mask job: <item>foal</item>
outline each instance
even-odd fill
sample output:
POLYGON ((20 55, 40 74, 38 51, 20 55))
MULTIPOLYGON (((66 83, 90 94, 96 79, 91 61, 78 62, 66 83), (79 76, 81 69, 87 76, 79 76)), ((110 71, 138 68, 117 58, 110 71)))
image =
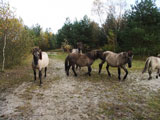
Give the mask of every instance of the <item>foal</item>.
POLYGON ((39 72, 40 86, 42 83, 42 72, 41 72, 44 67, 45 69, 45 76, 46 78, 47 67, 49 63, 49 61, 48 54, 46 52, 42 52, 39 48, 34 48, 32 53, 33 57, 32 66, 34 73, 34 81, 36 81, 36 69, 40 70, 39 71, 39 72))
POLYGON ((111 76, 110 72, 109 71, 109 66, 114 67, 118 67, 118 76, 119 80, 121 80, 121 76, 120 78, 121 72, 121 67, 126 73, 123 79, 124 80, 125 80, 128 74, 128 71, 125 66, 128 62, 128 67, 131 68, 132 66, 132 61, 133 55, 131 51, 126 52, 116 53, 109 51, 105 51, 102 55, 101 57, 102 61, 99 65, 99 75, 101 72, 102 67, 106 60, 107 64, 106 69, 108 73, 109 76, 111 76))

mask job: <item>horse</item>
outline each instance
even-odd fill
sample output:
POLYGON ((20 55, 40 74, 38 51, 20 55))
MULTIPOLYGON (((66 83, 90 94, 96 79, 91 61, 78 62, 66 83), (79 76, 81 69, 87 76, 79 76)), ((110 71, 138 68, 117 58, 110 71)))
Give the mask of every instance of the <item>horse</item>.
POLYGON ((76 49, 72 49, 72 53, 82 53, 82 50, 76 49))
POLYGON ((111 76, 110 72, 109 71, 109 66, 114 67, 118 67, 118 78, 120 82, 121 78, 120 76, 121 74, 121 67, 125 72, 126 73, 123 79, 124 80, 125 80, 128 74, 128 71, 125 66, 128 62, 128 67, 130 68, 132 67, 132 63, 133 53, 130 51, 126 52, 116 53, 110 51, 106 51, 101 55, 101 59, 102 61, 99 65, 99 75, 101 72, 101 70, 104 63, 107 62, 106 70, 107 70, 109 76, 111 76))
POLYGON ((40 87, 42 83, 42 69, 45 68, 45 73, 44 77, 46 77, 47 68, 49 63, 49 61, 48 54, 46 52, 42 52, 41 49, 37 48, 34 48, 32 52, 33 58, 32 63, 32 67, 34 74, 34 83, 36 80, 36 69, 40 70, 39 71, 40 87))
POLYGON ((92 70, 91 66, 95 60, 99 58, 99 53, 101 52, 97 50, 93 50, 93 51, 83 54, 82 52, 82 54, 78 53, 71 53, 66 57, 65 62, 65 71, 67 76, 69 76, 69 70, 72 65, 72 70, 75 76, 77 76, 77 73, 75 71, 75 65, 80 66, 78 67, 83 67, 87 66, 88 68, 88 73, 86 73, 90 76, 91 76, 91 72, 92 70))
POLYGON ((81 42, 77 42, 77 48, 79 51, 79 53, 83 51, 84 53, 83 49, 84 51, 84 44, 81 42))
MULTIPOLYGON (((72 49, 72 53, 81 53, 82 55, 82 50, 76 49, 72 49)), ((78 65, 76 65, 76 69, 78 69, 78 67, 79 67, 80 70, 82 68, 78 66, 78 65)))
POLYGON ((148 80, 151 80, 152 78, 151 73, 152 75, 153 70, 155 70, 156 68, 157 72, 156 78, 158 78, 159 75, 160 77, 160 57, 158 56, 156 57, 152 56, 150 57, 149 57, 146 59, 145 66, 142 72, 142 75, 148 68, 148 72, 149 76, 148 80))

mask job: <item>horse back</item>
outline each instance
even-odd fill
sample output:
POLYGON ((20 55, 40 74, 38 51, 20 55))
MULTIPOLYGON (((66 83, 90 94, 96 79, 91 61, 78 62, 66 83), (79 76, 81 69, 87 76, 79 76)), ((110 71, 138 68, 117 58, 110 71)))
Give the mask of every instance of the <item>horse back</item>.
POLYGON ((48 66, 49 62, 48 54, 46 52, 42 52, 42 60, 39 59, 38 63, 39 61, 39 68, 44 68, 48 66))
POLYGON ((70 53, 68 56, 68 58, 71 64, 76 64, 81 67, 86 66, 87 66, 93 63, 93 61, 89 59, 89 57, 84 54, 74 53, 70 53))
POLYGON ((123 52, 119 53, 115 53, 111 51, 107 51, 103 53, 105 57, 105 59, 108 65, 113 66, 111 67, 116 67, 126 64, 125 61, 125 59, 123 57, 123 52))

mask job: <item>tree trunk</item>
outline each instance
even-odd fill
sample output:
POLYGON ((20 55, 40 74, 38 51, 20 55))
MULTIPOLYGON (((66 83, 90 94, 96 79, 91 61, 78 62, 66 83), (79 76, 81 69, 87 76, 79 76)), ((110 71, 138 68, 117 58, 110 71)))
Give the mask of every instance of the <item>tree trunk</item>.
POLYGON ((3 52, 3 58, 2 71, 4 71, 5 63, 5 54, 6 42, 7 37, 5 33, 4 37, 4 41, 3 52))

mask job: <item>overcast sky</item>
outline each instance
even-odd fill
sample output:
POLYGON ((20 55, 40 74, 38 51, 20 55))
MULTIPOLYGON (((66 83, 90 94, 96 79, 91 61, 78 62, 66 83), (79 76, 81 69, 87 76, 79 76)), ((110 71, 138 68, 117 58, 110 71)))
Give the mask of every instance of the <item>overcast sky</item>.
MULTIPOLYGON (((76 19, 80 20, 81 19, 86 15, 91 19, 97 21, 97 19, 95 15, 91 12, 94 0, 9 0, 9 2, 11 5, 12 8, 13 6, 16 10, 16 13, 17 17, 21 17, 23 20, 25 25, 29 26, 30 27, 38 23, 43 29, 44 30, 47 28, 51 28, 52 30, 52 32, 56 33, 58 29, 60 29, 63 25, 67 17, 68 17, 73 21, 76 19)), ((136 0, 125 0, 129 2, 128 4, 133 4, 135 3, 134 1, 136 0)), ((160 6, 160 0, 157 0, 157 5, 160 6)))

